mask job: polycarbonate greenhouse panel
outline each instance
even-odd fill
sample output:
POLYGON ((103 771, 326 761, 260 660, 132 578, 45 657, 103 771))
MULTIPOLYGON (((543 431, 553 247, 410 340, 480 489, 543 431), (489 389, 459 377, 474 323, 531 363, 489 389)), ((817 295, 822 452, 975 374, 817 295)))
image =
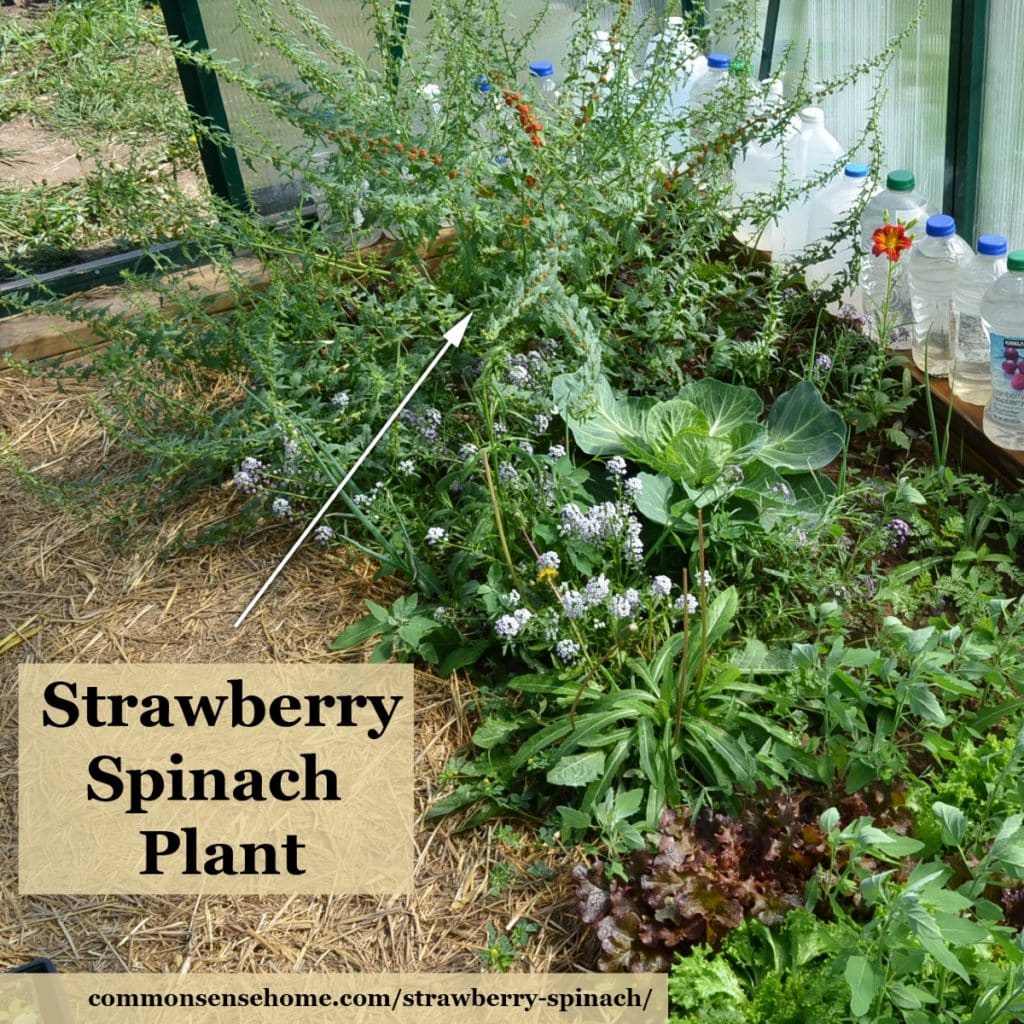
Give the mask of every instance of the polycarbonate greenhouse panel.
MULTIPOLYGON (((943 204, 946 158, 946 119, 950 49, 950 28, 953 0, 930 0, 919 28, 906 39, 886 78, 887 93, 880 124, 887 155, 886 168, 877 169, 883 177, 886 170, 899 167, 914 170, 920 188, 938 208, 943 204)), ((882 50, 914 17, 917 0, 859 0, 781 0, 771 70, 778 71, 788 47, 791 51, 782 76, 790 89, 798 78, 806 55, 811 82, 833 78, 882 50)), ((846 89, 822 100, 828 130, 846 147, 852 147, 866 122, 877 86, 875 75, 867 75, 846 89)), ((870 162, 870 153, 863 148, 850 152, 850 158, 870 162)), ((1021 12, 1015 0, 1006 0, 1006 6, 1021 12)), ((762 14, 767 13, 767 0, 760 0, 762 14)), ((1020 84, 1021 74, 1018 69, 1015 80, 1020 84)))
POLYGON ((1018 0, 990 0, 990 12, 987 36, 987 70, 983 87, 977 227, 979 233, 998 233, 1007 237, 1011 249, 1024 247, 1024 64, 1020 59, 1024 38, 1024 5, 1018 0))
MULTIPOLYGON (((217 57, 287 81, 294 76, 285 60, 271 47, 259 43, 239 18, 238 7, 232 0, 199 0, 198 5, 209 46, 217 57)), ((221 78, 220 89, 229 129, 242 152, 267 143, 288 151, 302 146, 302 137, 295 129, 275 118, 246 95, 242 89, 221 78)), ((557 68, 568 52, 574 22, 583 4, 569 0, 521 0, 508 8, 510 27, 522 26, 524 34, 546 8, 530 60, 551 60, 557 68)), ((304 4, 331 32, 339 42, 371 61, 376 48, 370 19, 362 0, 304 0, 304 4)), ((244 185, 259 209, 268 212, 286 207, 295 202, 295 186, 271 165, 261 162, 251 165, 242 159, 240 168, 244 185)), ((427 37, 430 0, 412 0, 406 39, 411 46, 427 37)), ((660 0, 641 0, 633 6, 637 19, 664 6, 660 0)), ((610 27, 616 5, 608 4, 601 27, 610 27)), ((280 15, 287 24, 295 25, 281 10, 280 15)))

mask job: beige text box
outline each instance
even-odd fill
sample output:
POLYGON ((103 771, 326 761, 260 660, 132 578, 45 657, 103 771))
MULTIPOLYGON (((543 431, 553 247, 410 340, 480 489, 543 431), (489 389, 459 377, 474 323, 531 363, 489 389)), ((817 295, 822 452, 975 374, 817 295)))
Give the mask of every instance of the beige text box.
POLYGON ((33 664, 19 667, 19 888, 21 893, 395 894, 412 890, 413 840, 413 677, 411 665, 145 665, 33 664))

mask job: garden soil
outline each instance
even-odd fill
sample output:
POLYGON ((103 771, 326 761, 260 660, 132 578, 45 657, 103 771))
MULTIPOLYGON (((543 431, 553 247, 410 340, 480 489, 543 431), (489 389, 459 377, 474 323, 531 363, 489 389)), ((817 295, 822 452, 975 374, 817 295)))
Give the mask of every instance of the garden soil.
POLYGON ((329 662, 354 658, 328 651, 330 639, 362 612, 364 596, 389 599, 398 588, 374 580, 372 563, 312 549, 303 549, 241 630, 232 622, 290 544, 291 532, 270 528, 237 542, 165 556, 167 542, 181 530, 214 524, 235 500, 227 486, 166 513, 159 523, 113 528, 114 501, 94 502, 89 510, 57 508, 23 485, 13 460, 43 475, 85 477, 126 460, 91 412, 88 383, 65 385, 7 370, 0 372, 0 641, 0 969, 48 955, 62 971, 157 971, 162 972, 479 971, 488 924, 500 932, 525 919, 541 926, 513 969, 565 971, 588 962, 568 881, 573 858, 528 843, 515 847, 494 841, 494 826, 458 833, 455 820, 426 824, 423 813, 439 792, 438 778, 447 760, 469 739, 474 723, 464 710, 471 682, 417 674, 415 775, 417 812, 415 895, 391 898, 293 896, 276 898, 19 896, 17 886, 17 668, 21 662, 329 662), (514 868, 512 886, 494 886, 491 870, 501 861, 514 868), (542 879, 528 869, 543 864, 542 879))

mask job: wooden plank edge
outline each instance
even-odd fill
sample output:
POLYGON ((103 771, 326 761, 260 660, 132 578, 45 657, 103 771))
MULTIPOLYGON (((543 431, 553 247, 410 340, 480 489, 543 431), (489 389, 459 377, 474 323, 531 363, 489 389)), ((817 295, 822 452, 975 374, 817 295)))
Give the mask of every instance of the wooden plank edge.
MULTIPOLYGON (((21 313, 0 319, 0 367, 9 360, 31 361, 82 352, 107 340, 95 333, 88 322, 50 314, 21 313)), ((188 290, 208 313, 219 314, 236 308, 242 290, 257 292, 267 288, 271 280, 270 271, 255 257, 238 257, 231 262, 232 275, 242 280, 243 289, 230 286, 222 269, 211 265, 175 272, 163 278, 188 290)), ((100 286, 65 300, 79 311, 129 316, 143 307, 157 308, 168 317, 179 314, 183 308, 153 291, 140 291, 126 294, 123 289, 111 286, 100 286)), ((371 262, 392 257, 400 248, 400 243, 390 239, 385 239, 349 253, 348 259, 371 262)), ((419 252, 433 270, 454 237, 454 229, 444 228, 429 245, 420 247, 419 252)))

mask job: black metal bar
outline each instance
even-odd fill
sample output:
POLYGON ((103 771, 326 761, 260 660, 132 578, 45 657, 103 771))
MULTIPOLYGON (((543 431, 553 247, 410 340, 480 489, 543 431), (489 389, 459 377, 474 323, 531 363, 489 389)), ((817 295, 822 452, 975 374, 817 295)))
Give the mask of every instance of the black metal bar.
POLYGON ((758 79, 763 80, 769 78, 771 74, 778 23, 780 12, 780 0, 768 0, 761 57, 758 73, 758 79))
MULTIPOLYGON (((230 137, 227 115, 216 76, 185 61, 177 61, 177 67, 185 98, 191 110, 203 122, 219 130, 225 140, 230 137)), ((245 188, 236 151, 232 146, 218 144, 214 139, 204 136, 200 142, 200 152, 205 172, 211 188, 215 194, 242 208, 251 208, 251 203, 245 188)), ((205 28, 197 0, 160 0, 168 34, 201 50, 209 50, 205 28)))
POLYGON ((185 241, 164 242, 51 271, 0 283, 0 317, 19 311, 8 299, 17 293, 20 302, 39 301, 54 295, 64 296, 103 285, 120 284, 124 273, 151 274, 169 266, 181 267, 195 265, 205 260, 185 241))
POLYGON ((952 0, 950 32, 950 46, 947 100, 947 115, 943 202, 943 210, 955 218, 959 233, 971 243, 975 240, 979 183, 984 81, 989 11, 989 0, 952 0))

